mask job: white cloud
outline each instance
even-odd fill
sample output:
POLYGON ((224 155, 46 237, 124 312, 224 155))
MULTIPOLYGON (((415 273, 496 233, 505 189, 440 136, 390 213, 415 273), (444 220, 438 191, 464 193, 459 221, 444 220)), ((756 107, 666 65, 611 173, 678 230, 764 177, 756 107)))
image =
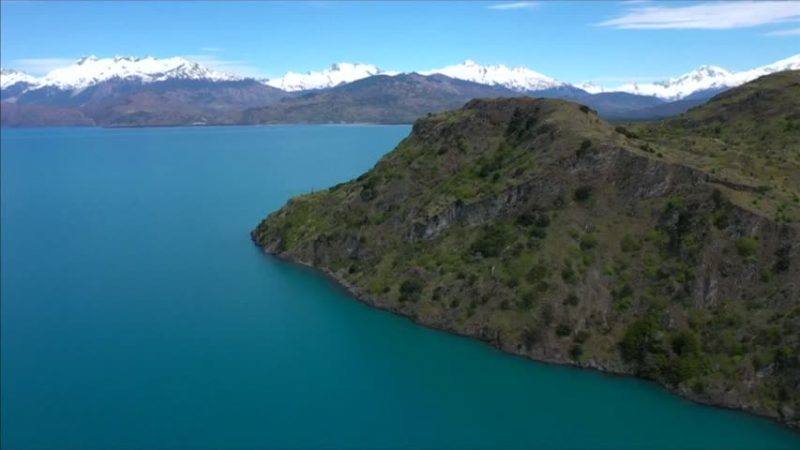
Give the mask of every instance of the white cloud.
POLYGON ((768 36, 800 36, 800 28, 795 28, 793 29, 788 29, 773 31, 766 34, 768 36))
POLYGON ((686 6, 664 6, 638 7, 627 10, 620 16, 600 23, 597 25, 623 29, 727 29, 748 27, 794 20, 800 20, 800 2, 782 1, 737 1, 733 2, 709 2, 686 6))
POLYGON ((13 60, 12 59, 10 68, 16 69, 37 76, 46 74, 55 69, 67 66, 73 64, 78 58, 26 58, 13 60))
POLYGON ((487 8, 493 10, 511 10, 526 9, 530 9, 537 6, 538 4, 537 2, 527 1, 520 1, 518 2, 514 2, 496 3, 488 5, 487 8))

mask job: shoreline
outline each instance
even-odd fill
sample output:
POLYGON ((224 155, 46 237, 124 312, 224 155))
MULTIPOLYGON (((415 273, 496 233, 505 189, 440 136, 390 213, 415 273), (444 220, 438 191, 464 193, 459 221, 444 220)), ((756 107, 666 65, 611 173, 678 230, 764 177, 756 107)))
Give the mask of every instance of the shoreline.
POLYGON ((518 357, 538 363, 594 371, 606 376, 622 378, 633 378, 651 383, 655 386, 679 397, 695 404, 724 410, 741 412, 758 419, 765 419, 800 435, 800 422, 789 422, 776 415, 768 415, 744 406, 714 402, 688 391, 662 384, 655 380, 639 376, 628 371, 620 370, 594 362, 586 364, 577 364, 573 361, 562 358, 537 357, 529 354, 502 347, 496 341, 432 323, 426 323, 419 320, 415 315, 407 314, 395 308, 384 306, 378 301, 361 292, 359 288, 328 269, 295 258, 284 253, 278 253, 254 243, 258 247, 267 255, 286 263, 298 265, 322 274, 351 296, 361 303, 373 308, 390 313, 409 320, 412 324, 447 333, 454 336, 476 340, 487 345, 492 349, 514 357, 518 357))

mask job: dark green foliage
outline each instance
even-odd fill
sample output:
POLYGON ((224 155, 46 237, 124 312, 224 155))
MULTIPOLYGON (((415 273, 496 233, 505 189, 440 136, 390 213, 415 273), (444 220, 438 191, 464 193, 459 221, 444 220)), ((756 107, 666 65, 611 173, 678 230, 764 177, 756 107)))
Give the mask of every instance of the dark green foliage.
POLYGON ((598 242, 596 238, 593 235, 588 234, 581 236, 579 243, 580 248, 585 251, 592 250, 597 246, 598 242))
MULTIPOLYGON (((561 272, 561 276, 563 281, 568 284, 574 284, 577 280, 577 275, 575 271, 572 267, 568 265, 563 268, 561 272)), ((572 293, 571 296, 575 296, 572 293)))
POLYGON ((634 132, 628 129, 623 126, 616 126, 615 131, 629 138, 638 138, 639 136, 634 132))
POLYGON ((774 272, 779 273, 784 272, 788 270, 790 266, 790 255, 791 247, 788 245, 783 245, 777 250, 775 254, 776 258, 773 268, 774 272))
POLYGON ((580 202, 584 202, 590 199, 592 192, 592 187, 587 185, 579 186, 575 191, 573 195, 574 200, 580 202))
POLYGON ((564 301, 564 304, 570 306, 574 306, 578 305, 579 301, 579 298, 573 293, 569 293, 571 294, 568 294, 564 301))
POLYGON ((635 252, 641 249, 641 242, 630 235, 625 235, 620 243, 620 248, 623 252, 628 253, 635 252))
POLYGON ((656 320, 652 316, 637 320, 628 326, 620 343, 620 348, 623 359, 629 362, 643 363, 648 354, 660 354, 664 352, 663 345, 659 336, 661 332, 656 320))
POLYGON ((580 158, 587 154, 591 148, 592 146, 592 141, 588 139, 585 139, 581 144, 577 151, 576 150, 576 155, 579 159, 580 158))
POLYGON ((561 323, 556 326, 556 327, 555 331, 556 335, 562 337, 569 336, 572 332, 572 327, 569 325, 565 323, 561 323))
POLYGON ((697 334, 688 330, 680 332, 673 336, 671 344, 673 352, 679 355, 685 355, 697 353, 701 350, 700 341, 697 334))
POLYGON ((746 237, 742 237, 737 239, 735 243, 737 250, 738 254, 743 257, 749 257, 755 255, 758 249, 758 242, 752 238, 746 237))
POLYGON ((416 301, 424 287, 422 283, 417 279, 413 278, 405 280, 401 284, 399 290, 400 294, 399 301, 416 301))
POLYGON ((539 262, 532 266, 526 277, 529 283, 534 284, 540 282, 546 278, 547 278, 550 272, 550 268, 543 263, 539 262))
POLYGON ((502 225, 487 225, 482 228, 479 236, 470 248, 472 253, 479 253, 485 257, 496 257, 502 252, 505 247, 509 245, 512 239, 512 235, 508 228, 502 225))

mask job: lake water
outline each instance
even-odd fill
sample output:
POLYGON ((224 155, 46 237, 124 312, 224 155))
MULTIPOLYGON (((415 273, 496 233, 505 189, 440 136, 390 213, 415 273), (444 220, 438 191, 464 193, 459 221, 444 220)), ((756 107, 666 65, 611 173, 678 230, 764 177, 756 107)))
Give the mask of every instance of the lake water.
POLYGON ((311 270, 276 261, 250 243, 248 232, 269 212, 281 206, 291 195, 326 187, 362 174, 409 132, 408 126, 278 126, 117 130, 87 129, 2 130, 2 449, 53 448, 98 449, 121 448, 406 448, 799 449, 800 434, 741 413, 694 405, 643 381, 536 363, 506 355, 474 341, 419 327, 400 317, 364 306, 311 270))

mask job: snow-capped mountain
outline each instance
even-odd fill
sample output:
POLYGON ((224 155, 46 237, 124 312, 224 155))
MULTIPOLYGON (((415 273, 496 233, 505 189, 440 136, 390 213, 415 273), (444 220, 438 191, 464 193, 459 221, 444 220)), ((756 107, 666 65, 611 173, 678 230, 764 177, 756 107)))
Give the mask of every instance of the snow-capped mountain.
POLYGON ((21 71, 10 69, 0 69, 0 89, 6 89, 18 83, 24 83, 30 85, 36 83, 37 78, 21 71))
POLYGON ((317 72, 310 71, 305 73, 288 72, 282 77, 265 80, 265 84, 290 92, 297 91, 328 88, 376 75, 393 75, 397 73, 385 71, 376 66, 367 64, 357 64, 342 62, 343 63, 332 64, 330 68, 317 72))
POLYGON ((35 84, 35 88, 52 87, 64 90, 81 90, 96 84, 113 79, 136 80, 146 83, 176 79, 187 80, 231 81, 244 79, 237 75, 211 70, 197 63, 180 57, 176 57, 160 59, 152 57, 140 58, 130 57, 98 58, 94 56, 88 56, 81 59, 69 66, 53 70, 45 76, 37 80, 35 84))
POLYGON ((609 91, 620 91, 638 95, 653 96, 667 100, 678 100, 699 91, 732 87, 731 80, 733 73, 721 67, 706 65, 698 68, 690 72, 669 80, 652 83, 636 83, 626 84, 609 91))
POLYGON ((565 86, 566 84, 547 76, 524 67, 517 67, 511 68, 504 65, 492 65, 484 66, 472 60, 468 60, 461 64, 420 72, 424 75, 441 74, 453 78, 484 84, 496 86, 502 86, 519 92, 532 91, 538 91, 565 86))
POLYGON ((706 65, 678 77, 665 81, 650 83, 635 83, 627 84, 614 88, 605 88, 586 83, 578 86, 591 93, 606 92, 625 92, 638 95, 653 96, 670 101, 680 100, 700 91, 725 89, 735 87, 765 75, 784 70, 800 70, 800 54, 798 54, 771 64, 749 70, 738 72, 731 72, 718 66, 706 65))

